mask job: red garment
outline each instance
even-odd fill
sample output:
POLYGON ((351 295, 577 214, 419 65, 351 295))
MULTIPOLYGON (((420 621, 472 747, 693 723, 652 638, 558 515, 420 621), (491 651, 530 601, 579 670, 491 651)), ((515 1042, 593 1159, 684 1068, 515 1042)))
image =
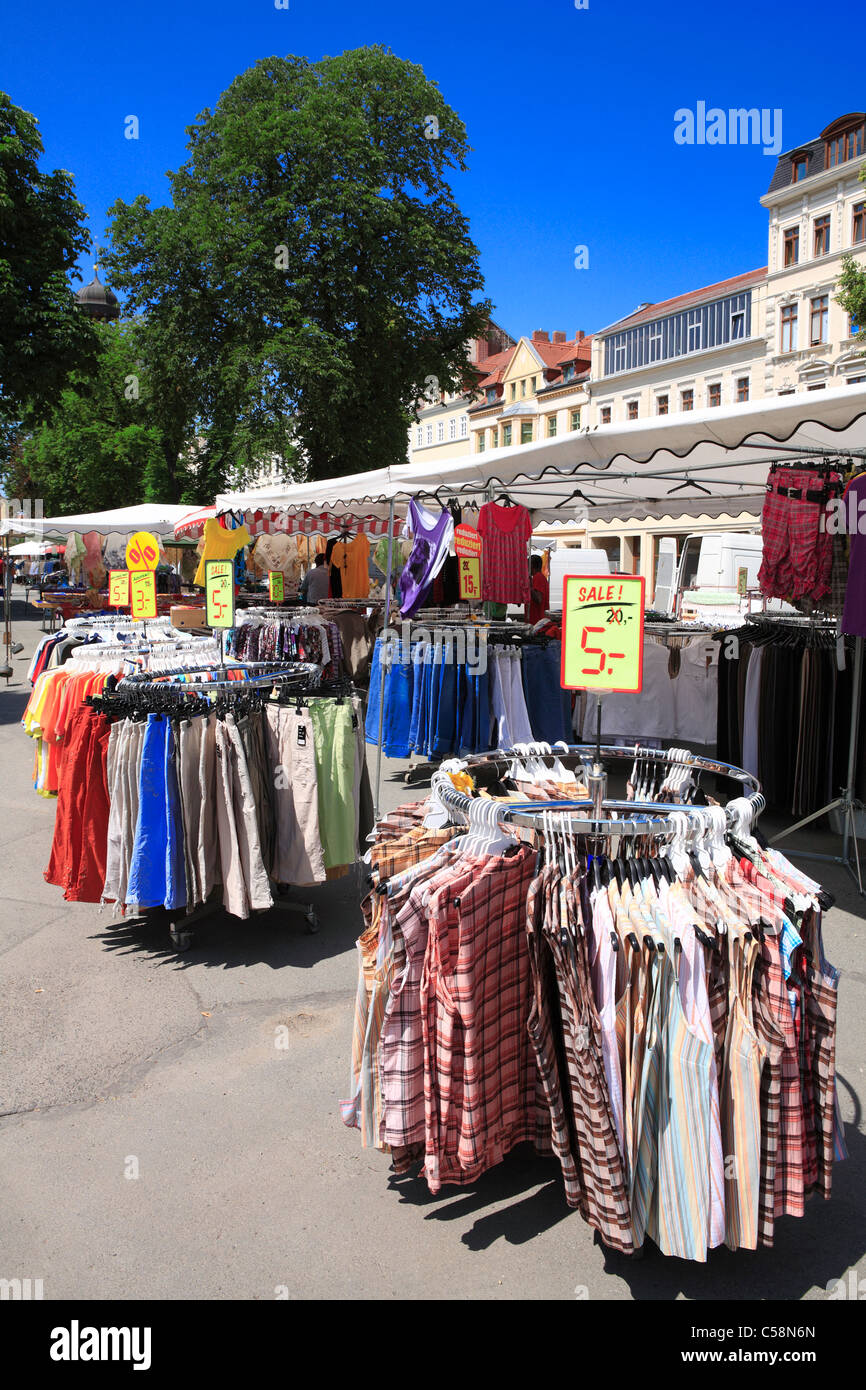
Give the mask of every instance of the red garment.
POLYGON ((828 500, 839 495, 842 475, 834 473, 827 476, 806 469, 796 470, 772 468, 770 472, 762 513, 763 554, 758 580, 762 593, 770 597, 820 600, 831 593, 833 534, 820 526, 822 516, 826 516, 828 500))
POLYGON ((529 621, 534 624, 542 620, 549 608, 550 603, 549 594, 549 582, 542 572, 533 574, 531 584, 530 615, 529 621))
POLYGON ((527 545, 532 533, 532 524, 529 511, 523 506, 505 506, 489 501, 480 508, 477 530, 483 539, 482 560, 482 600, 523 605, 529 604, 531 596, 527 545))
POLYGON ((105 879, 109 806, 106 761, 111 721, 88 706, 80 706, 70 719, 65 752, 60 773, 54 833, 49 864, 44 874, 46 881, 63 889, 66 900, 97 903, 101 901, 105 879))

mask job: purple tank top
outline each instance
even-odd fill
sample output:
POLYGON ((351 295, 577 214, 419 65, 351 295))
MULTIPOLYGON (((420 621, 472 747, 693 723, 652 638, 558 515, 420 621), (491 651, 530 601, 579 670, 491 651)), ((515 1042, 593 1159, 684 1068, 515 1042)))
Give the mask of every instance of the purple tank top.
POLYGON ((414 544, 399 581, 401 615, 406 618, 416 611, 425 601, 433 581, 447 559, 455 525, 449 511, 445 510, 436 515, 413 500, 409 502, 407 518, 404 531, 414 536, 414 544))

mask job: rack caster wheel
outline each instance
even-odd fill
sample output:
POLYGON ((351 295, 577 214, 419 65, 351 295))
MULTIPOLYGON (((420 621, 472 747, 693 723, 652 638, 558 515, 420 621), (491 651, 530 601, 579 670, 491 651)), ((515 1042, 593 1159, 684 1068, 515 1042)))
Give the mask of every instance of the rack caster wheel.
POLYGON ((193 941, 193 933, 186 931, 179 931, 173 928, 170 932, 171 941, 178 954, 188 951, 192 945, 193 941))
POLYGON ((311 912, 306 915, 306 930, 307 934, 316 934, 320 929, 318 918, 315 912, 311 912))

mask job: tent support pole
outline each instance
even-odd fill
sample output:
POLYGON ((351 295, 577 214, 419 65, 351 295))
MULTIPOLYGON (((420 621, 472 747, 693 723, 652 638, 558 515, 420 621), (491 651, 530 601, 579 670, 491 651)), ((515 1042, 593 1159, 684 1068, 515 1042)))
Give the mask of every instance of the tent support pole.
MULTIPOLYGON (((376 823, 380 818, 380 796, 383 731, 385 681, 385 668, 384 661, 380 659, 380 681, 379 704, 374 812, 376 823)), ((390 621, 393 563, 393 540, 395 503, 392 497, 389 506, 388 535, 388 550, 384 626, 383 631, 387 634, 390 621)), ((385 642, 383 642, 382 655, 384 655, 385 642)))
POLYGON ((838 856, 814 853, 799 850, 789 851, 789 856, 816 859, 843 865, 856 881, 860 895, 865 897, 856 830, 855 812, 859 807, 855 794, 859 718, 863 680, 864 639, 858 635, 855 639, 854 665, 852 683, 848 760, 846 784, 840 797, 785 830, 771 840, 770 844, 775 844, 800 828, 836 809, 841 810, 843 818, 842 853, 838 856), (849 856, 849 837, 853 841, 854 865, 849 856))

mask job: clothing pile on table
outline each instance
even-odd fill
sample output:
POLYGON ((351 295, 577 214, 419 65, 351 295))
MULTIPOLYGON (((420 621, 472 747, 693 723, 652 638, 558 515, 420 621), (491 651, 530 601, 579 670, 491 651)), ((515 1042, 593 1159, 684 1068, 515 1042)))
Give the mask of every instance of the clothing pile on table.
POLYGON ((452 844, 453 828, 425 828, 427 805, 404 806, 379 823, 370 856, 377 885, 364 902, 349 1097, 340 1107, 344 1124, 361 1129, 362 1144, 390 1152, 395 1173, 408 1173, 419 1163, 431 1191, 475 1181, 524 1140, 560 1159, 566 1200, 616 1251, 633 1252, 650 1237, 665 1254, 704 1262, 712 1247, 747 1248, 772 1245, 777 1218, 802 1215, 810 1192, 830 1197, 833 1161, 846 1156, 836 1097, 835 1032, 838 972, 825 960, 821 913, 829 901, 817 884, 744 832, 697 860, 670 847, 630 861, 589 856, 586 867, 564 867, 562 845, 532 831, 486 853, 477 836, 452 844))
POLYGON ((362 706, 358 698, 305 697, 232 712, 224 695, 216 711, 190 712, 179 704, 177 714, 118 709, 116 698, 77 707, 72 713, 59 771, 58 803, 51 857, 44 877, 72 901, 113 902, 128 909, 192 907, 207 900, 216 886, 221 885, 225 910, 241 919, 273 905, 271 881, 305 885, 344 875, 358 856, 358 847, 372 824, 372 802, 364 754, 362 706))
POLYGON ((486 635, 482 628, 447 628, 436 641, 416 640, 411 644, 410 661, 403 661, 400 646, 393 652, 379 638, 373 652, 367 718, 367 742, 376 743, 378 736, 382 658, 386 652, 383 727, 383 751, 389 757, 407 757, 414 752, 430 758, 448 757, 451 753, 479 752, 535 739, 551 743, 570 738, 571 695, 559 688, 560 642, 523 640, 516 646, 486 635))

